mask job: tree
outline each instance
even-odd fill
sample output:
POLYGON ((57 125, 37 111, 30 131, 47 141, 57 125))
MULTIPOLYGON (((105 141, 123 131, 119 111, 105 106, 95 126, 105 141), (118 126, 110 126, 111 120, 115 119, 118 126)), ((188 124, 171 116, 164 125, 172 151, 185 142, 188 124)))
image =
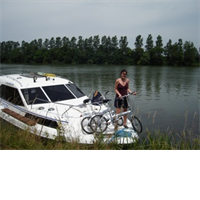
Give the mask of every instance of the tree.
POLYGON ((138 64, 145 65, 149 65, 150 63, 150 54, 147 52, 143 52, 142 56, 140 58, 140 63, 138 64))
POLYGON ((63 47, 64 46, 69 46, 69 39, 67 37, 63 37, 62 40, 63 47))
POLYGON ((156 42, 156 46, 152 49, 154 50, 151 50, 152 54, 151 52, 151 64, 156 65, 163 65, 165 63, 163 55, 164 50, 163 47, 162 37, 159 35, 158 34, 156 42))
POLYGON ((119 63, 118 56, 119 50, 118 45, 119 45, 118 41, 117 36, 113 36, 111 40, 111 50, 110 48, 111 52, 111 63, 114 64, 118 64, 119 63))
POLYGON ((138 48, 142 48, 143 44, 143 39, 141 35, 139 35, 136 37, 135 46, 136 50, 138 48))
POLYGON ((106 36, 102 36, 101 41, 101 43, 98 55, 99 55, 99 61, 98 59, 99 63, 97 64, 108 64, 107 61, 107 54, 108 50, 107 45, 107 37, 106 36))
POLYGON ((77 61, 79 64, 83 64, 86 63, 87 58, 86 57, 85 53, 84 46, 85 41, 84 41, 82 36, 79 36, 78 39, 77 46, 77 50, 78 56, 77 57, 77 61))
POLYGON ((156 43, 156 47, 158 47, 162 48, 163 46, 162 38, 159 34, 157 37, 156 43))
POLYGON ((149 34, 147 40, 146 39, 146 43, 145 47, 147 52, 150 52, 153 48, 154 47, 153 42, 153 38, 151 34, 149 34))
POLYGON ((123 64, 127 65, 132 64, 141 65, 162 65, 166 63, 168 65, 196 65, 199 61, 199 53, 192 42, 186 41, 184 45, 182 39, 179 39, 174 45, 170 39, 164 48, 162 38, 159 34, 154 46, 152 34, 149 34, 146 40, 145 50, 143 47, 143 39, 141 35, 138 35, 135 40, 135 49, 128 48, 128 40, 126 36, 121 36, 118 42, 117 36, 104 36, 100 39, 98 35, 84 39, 81 35, 77 40, 74 36, 70 39, 66 37, 61 38, 59 37, 44 40, 40 39, 35 39, 29 43, 22 40, 21 47, 19 42, 10 41, 4 42, 0 42, 0 61, 6 63, 65 63, 69 64, 74 63, 78 63, 83 64, 87 63, 104 64, 123 64))
POLYGON ((200 62, 200 48, 199 46, 199 51, 197 50, 198 51, 198 55, 196 57, 196 62, 197 60, 196 64, 197 62, 199 66, 200 62))
POLYGON ((43 43, 43 48, 48 50, 49 48, 49 39, 45 39, 45 41, 43 43))
POLYGON ((153 43, 153 38, 151 34, 149 34, 147 38, 145 47, 145 51, 140 59, 141 60, 140 64, 146 65, 150 65, 152 61, 152 55, 154 46, 153 43))
POLYGON ((135 44, 134 59, 136 64, 139 65, 141 64, 141 60, 140 60, 143 55, 144 51, 143 47, 142 49, 143 43, 143 39, 141 35, 138 35, 136 38, 135 44))
POLYGON ((72 37, 69 44, 69 55, 71 58, 71 63, 77 63, 78 59, 77 57, 78 53, 77 46, 77 41, 76 37, 72 37))
POLYGON ((38 50, 39 48, 41 50, 43 47, 43 42, 41 38, 40 39, 39 38, 37 42, 38 46, 38 50))
POLYGON ((100 52, 100 40, 99 35, 95 35, 97 36, 94 36, 93 41, 93 47, 94 53, 93 62, 96 64, 102 63, 100 61, 101 54, 100 56, 101 53, 100 52))
POLYGON ((57 48, 61 48, 62 46, 62 41, 60 37, 57 37, 55 43, 55 47, 57 48))
POLYGON ((54 37, 52 37, 49 42, 49 45, 50 49, 56 48, 55 47, 55 43, 56 45, 54 37))
POLYGON ((43 63, 44 58, 43 53, 41 49, 37 49, 39 50, 36 50, 33 57, 33 61, 36 63, 43 63))
POLYGON ((93 41, 93 47, 95 52, 97 52, 98 48, 99 50, 100 44, 100 40, 99 35, 95 35, 97 36, 94 36, 93 41))
POLYGON ((193 42, 189 42, 187 40, 184 44, 183 48, 184 54, 184 65, 189 66, 191 66, 197 63, 198 53, 198 51, 194 46, 193 42))
POLYGON ((10 61, 16 63, 21 63, 23 58, 22 57, 21 49, 20 46, 19 42, 14 42, 13 45, 13 47, 11 51, 10 52, 10 61))
POLYGON ((86 58, 87 61, 86 62, 91 64, 95 61, 92 60, 94 60, 93 55, 94 57, 93 41, 93 39, 91 36, 89 39, 85 39, 84 46, 86 58))
POLYGON ((172 48, 173 44, 172 46, 172 40, 170 39, 164 48, 164 53, 166 60, 167 65, 172 65, 172 48))
POLYGON ((183 44, 182 39, 179 39, 178 42, 177 46, 178 50, 177 48, 178 52, 177 64, 180 66, 183 64, 183 44))
POLYGON ((129 64, 129 54, 128 41, 126 36, 122 37, 124 36, 122 36, 119 41, 119 55, 118 53, 119 60, 119 64, 129 64))
POLYGON ((177 42, 173 44, 172 45, 172 41, 170 39, 169 41, 165 47, 164 48, 164 53, 166 60, 167 65, 178 66, 182 65, 183 63, 183 54, 182 41, 180 38, 177 44, 177 42))

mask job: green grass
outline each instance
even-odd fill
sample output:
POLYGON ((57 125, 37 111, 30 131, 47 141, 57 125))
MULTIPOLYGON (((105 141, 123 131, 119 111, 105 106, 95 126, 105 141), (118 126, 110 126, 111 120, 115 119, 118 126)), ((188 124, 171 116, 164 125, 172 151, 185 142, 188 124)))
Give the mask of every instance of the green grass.
POLYGON ((140 136, 140 140, 134 144, 129 144, 131 145, 125 146, 119 145, 115 143, 111 143, 107 145, 100 140, 91 145, 79 144, 78 141, 68 142, 63 141, 63 139, 59 137, 54 140, 45 139, 31 133, 27 130, 25 131, 17 128, 7 123, 0 119, 0 126, 1 124, 0 133, 0 149, 5 150, 119 150, 123 149, 134 150, 200 150, 200 136, 195 136, 195 134, 190 131, 183 131, 179 133, 174 133, 169 131, 164 133, 156 129, 153 133, 147 130, 142 134, 140 136))
POLYGON ((200 138, 199 136, 195 136, 189 132, 181 131, 183 132, 178 133, 170 132, 170 131, 166 133, 160 132, 160 130, 155 130, 152 134, 151 132, 147 130, 145 136, 141 136, 141 141, 135 147, 135 149, 154 150, 199 150, 200 148, 200 138))
POLYGON ((40 137, 34 134, 32 134, 27 130, 23 130, 19 129, 8 123, 2 120, 0 120, 0 149, 3 150, 98 150, 103 149, 101 150, 118 149, 122 149, 122 147, 121 146, 114 143, 109 145, 107 145, 100 140, 93 144, 94 145, 79 144, 78 141, 68 142, 64 141, 62 137, 60 136, 52 140, 40 137))

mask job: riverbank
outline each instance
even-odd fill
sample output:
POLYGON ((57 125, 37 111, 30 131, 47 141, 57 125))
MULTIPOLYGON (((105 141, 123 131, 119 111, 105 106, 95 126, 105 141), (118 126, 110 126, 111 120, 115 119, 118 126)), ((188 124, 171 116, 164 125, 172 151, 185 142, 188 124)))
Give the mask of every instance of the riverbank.
POLYGON ((105 144, 100 141, 95 143, 92 145, 86 145, 80 144, 76 141, 69 143, 63 142, 62 138, 56 138, 56 140, 51 140, 45 139, 30 133, 28 130, 26 131, 21 130, 7 123, 0 119, 0 125, 1 129, 0 136, 0 149, 3 150, 119 150, 123 149, 134 150, 200 150, 200 138, 194 133, 190 133, 183 131, 179 133, 167 132, 166 133, 155 130, 153 133, 147 130, 140 136, 140 140, 136 144, 132 144, 128 146, 124 147, 115 143, 112 143, 108 145, 105 144))

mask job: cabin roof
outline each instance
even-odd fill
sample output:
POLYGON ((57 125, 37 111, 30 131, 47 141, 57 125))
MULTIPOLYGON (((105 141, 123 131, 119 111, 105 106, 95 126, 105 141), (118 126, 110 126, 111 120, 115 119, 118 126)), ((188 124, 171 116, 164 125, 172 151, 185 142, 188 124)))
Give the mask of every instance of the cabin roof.
POLYGON ((0 85, 2 84, 17 88, 30 88, 44 86, 57 85, 62 84, 66 84, 73 83, 67 79, 56 76, 55 77, 43 76, 38 74, 30 73, 23 73, 25 74, 20 74, 4 75, 0 77, 0 85))

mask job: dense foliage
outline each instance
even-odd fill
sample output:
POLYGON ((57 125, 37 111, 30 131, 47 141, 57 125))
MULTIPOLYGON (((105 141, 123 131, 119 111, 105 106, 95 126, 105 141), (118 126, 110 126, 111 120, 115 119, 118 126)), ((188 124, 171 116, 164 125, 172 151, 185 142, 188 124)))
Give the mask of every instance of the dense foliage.
POLYGON ((130 65, 174 65, 179 66, 183 65, 190 66, 195 65, 199 63, 199 53, 198 51, 192 42, 186 41, 184 44, 181 38, 174 45, 170 39, 165 47, 163 44, 162 38, 159 34, 154 45, 153 36, 149 34, 146 40, 146 45, 143 45, 143 39, 141 35, 137 36, 134 44, 136 48, 132 49, 128 47, 128 41, 126 36, 122 36, 119 40, 116 36, 112 37, 108 36, 109 37, 104 36, 100 39, 99 35, 84 39, 81 35, 77 38, 73 37, 70 39, 66 37, 60 38, 60 37, 42 40, 43 39, 34 40, 29 43, 24 41, 20 44, 19 42, 9 41, 0 43, 0 52, 1 50, 0 58, 2 63, 53 63, 76 64, 112 64, 119 65, 117 64, 130 65))

